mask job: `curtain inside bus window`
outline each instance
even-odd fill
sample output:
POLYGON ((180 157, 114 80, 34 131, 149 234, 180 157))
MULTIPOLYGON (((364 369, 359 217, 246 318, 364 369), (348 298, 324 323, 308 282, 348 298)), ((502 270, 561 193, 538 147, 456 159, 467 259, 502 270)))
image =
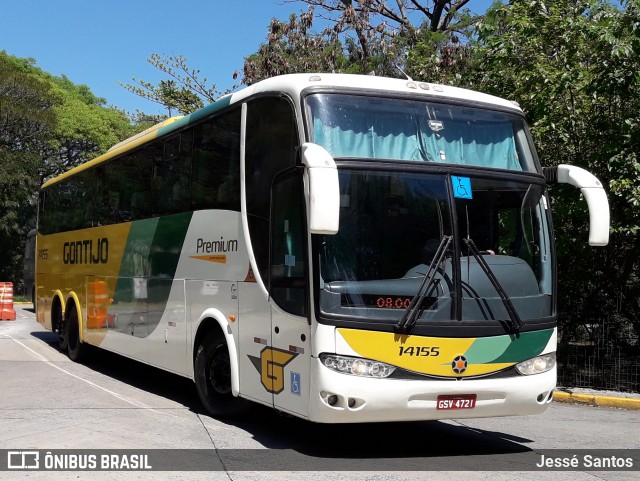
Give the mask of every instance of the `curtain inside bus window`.
POLYGON ((316 95, 307 99, 312 115, 314 142, 324 146, 335 158, 347 157, 422 161, 470 165, 513 170, 523 170, 518 154, 515 132, 523 122, 514 116, 486 110, 395 99, 373 99, 365 97, 341 95, 325 96, 316 95))

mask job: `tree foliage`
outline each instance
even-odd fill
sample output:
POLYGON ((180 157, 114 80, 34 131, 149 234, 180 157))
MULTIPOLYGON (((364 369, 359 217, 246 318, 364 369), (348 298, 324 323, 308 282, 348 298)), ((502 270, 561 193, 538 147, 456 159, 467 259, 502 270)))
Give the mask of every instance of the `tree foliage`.
POLYGON ((331 71, 341 71, 349 67, 348 59, 343 52, 343 46, 334 30, 327 28, 320 34, 313 34, 311 30, 313 22, 313 11, 298 15, 292 14, 287 22, 272 19, 268 31, 267 42, 261 45, 256 53, 245 58, 243 83, 250 85, 264 78, 294 72, 331 71))
POLYGON ((151 65, 165 74, 169 78, 161 80, 156 84, 144 80, 133 78, 134 84, 126 84, 120 83, 125 89, 141 97, 166 107, 170 117, 175 113, 185 115, 201 108, 206 104, 213 103, 221 95, 215 84, 209 84, 208 79, 201 76, 201 70, 193 69, 188 66, 188 59, 180 55, 162 55, 154 53, 147 60, 151 65))
POLYGON ((487 91, 517 100, 526 112, 543 164, 569 163, 583 167, 593 173, 608 187, 612 216, 612 235, 610 244, 605 250, 586 247, 587 218, 585 204, 571 187, 552 188, 553 205, 558 254, 560 297, 560 320, 565 341, 578 337, 602 335, 598 327, 606 317, 612 330, 604 334, 623 343, 628 339, 630 326, 640 335, 640 262, 640 209, 640 167, 638 156, 640 149, 640 14, 636 0, 617 5, 597 0, 515 0, 511 4, 498 6, 490 11, 479 26, 479 44, 476 52, 480 59, 476 82, 487 91))
POLYGON ((0 280, 19 283, 21 279, 23 250, 26 233, 35 226, 36 194, 38 188, 45 179, 61 173, 107 150, 110 146, 140 130, 132 124, 124 112, 104 106, 104 100, 97 97, 84 85, 75 85, 65 77, 55 77, 37 68, 33 59, 21 59, 8 55, 3 50, 0 54, 0 249, 4 254, 4 260, 0 265, 0 280))
POLYGON ((3 260, 0 264, 0 280, 5 281, 16 281, 16 273, 21 272, 22 248, 26 231, 24 225, 25 219, 33 217, 31 197, 38 187, 37 176, 40 154, 55 126, 55 117, 51 110, 53 102, 50 96, 50 85, 42 80, 31 76, 27 73, 31 67, 31 61, 17 59, 0 52, 0 250, 3 254, 3 260))
POLYGON ((412 74, 433 76, 434 67, 438 68, 442 62, 449 64, 463 49, 462 38, 466 40, 474 17, 464 7, 470 0, 424 2, 415 0, 382 1, 377 0, 296 0, 309 8, 299 16, 292 15, 287 23, 272 19, 266 43, 262 44, 257 52, 245 59, 243 84, 251 84, 268 77, 288 73, 333 71, 338 72, 382 75, 395 77, 403 75, 403 68, 412 74), (317 34, 313 30, 314 24, 323 26, 317 34), (422 55, 428 49, 428 56, 422 55))
MULTIPOLYGON (((468 63, 466 43, 471 33, 470 27, 476 18, 465 7, 470 0, 437 0, 433 1, 409 0, 290 0, 308 7, 305 11, 286 20, 272 19, 268 27, 266 42, 260 45, 257 51, 245 59, 241 83, 249 85, 266 78, 289 73, 315 72, 372 73, 391 77, 403 76, 404 71, 428 80, 459 82, 468 63), (453 74, 452 65, 458 66, 458 71, 453 74)), ((137 95, 166 107, 170 116, 174 113, 188 114, 215 100, 221 93, 201 75, 201 70, 190 68, 185 57, 153 53, 147 61, 167 77, 156 84, 133 77, 133 84, 121 84, 124 88, 137 95)), ((234 81, 239 76, 236 70, 233 74, 234 81)), ((225 92, 233 91, 235 86, 225 92)))

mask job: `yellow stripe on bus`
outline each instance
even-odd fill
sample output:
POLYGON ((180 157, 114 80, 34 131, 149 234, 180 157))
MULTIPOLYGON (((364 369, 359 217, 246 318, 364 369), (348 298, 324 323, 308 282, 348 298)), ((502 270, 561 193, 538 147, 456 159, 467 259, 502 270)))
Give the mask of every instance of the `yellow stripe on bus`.
POLYGON ((339 328, 338 332, 350 347, 362 357, 381 361, 414 372, 436 376, 457 377, 477 376, 492 373, 512 366, 515 363, 492 363, 468 364, 463 372, 459 373, 453 372, 452 363, 458 356, 463 356, 477 338, 442 338, 411 335, 404 335, 388 332, 369 331, 339 328))

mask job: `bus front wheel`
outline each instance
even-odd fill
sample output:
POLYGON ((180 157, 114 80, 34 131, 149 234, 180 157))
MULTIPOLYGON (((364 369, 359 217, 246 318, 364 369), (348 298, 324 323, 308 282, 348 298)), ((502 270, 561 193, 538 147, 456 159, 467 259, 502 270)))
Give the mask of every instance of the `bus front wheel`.
POLYGON ((231 367, 228 348, 224 337, 216 332, 209 332, 198 347, 195 355, 194 368, 195 381, 198 394, 205 409, 213 416, 226 417, 233 417, 244 413, 248 407, 249 401, 233 396, 231 385, 231 367))

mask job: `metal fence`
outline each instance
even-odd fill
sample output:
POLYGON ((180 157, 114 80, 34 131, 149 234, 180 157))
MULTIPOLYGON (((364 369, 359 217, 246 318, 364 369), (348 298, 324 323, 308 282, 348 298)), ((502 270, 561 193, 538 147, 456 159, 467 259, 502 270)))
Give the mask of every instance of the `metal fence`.
POLYGON ((618 391, 623 392, 640 392, 640 346, 620 348, 609 344, 601 343, 594 345, 572 345, 560 347, 558 354, 558 385, 565 387, 576 387, 618 391))

